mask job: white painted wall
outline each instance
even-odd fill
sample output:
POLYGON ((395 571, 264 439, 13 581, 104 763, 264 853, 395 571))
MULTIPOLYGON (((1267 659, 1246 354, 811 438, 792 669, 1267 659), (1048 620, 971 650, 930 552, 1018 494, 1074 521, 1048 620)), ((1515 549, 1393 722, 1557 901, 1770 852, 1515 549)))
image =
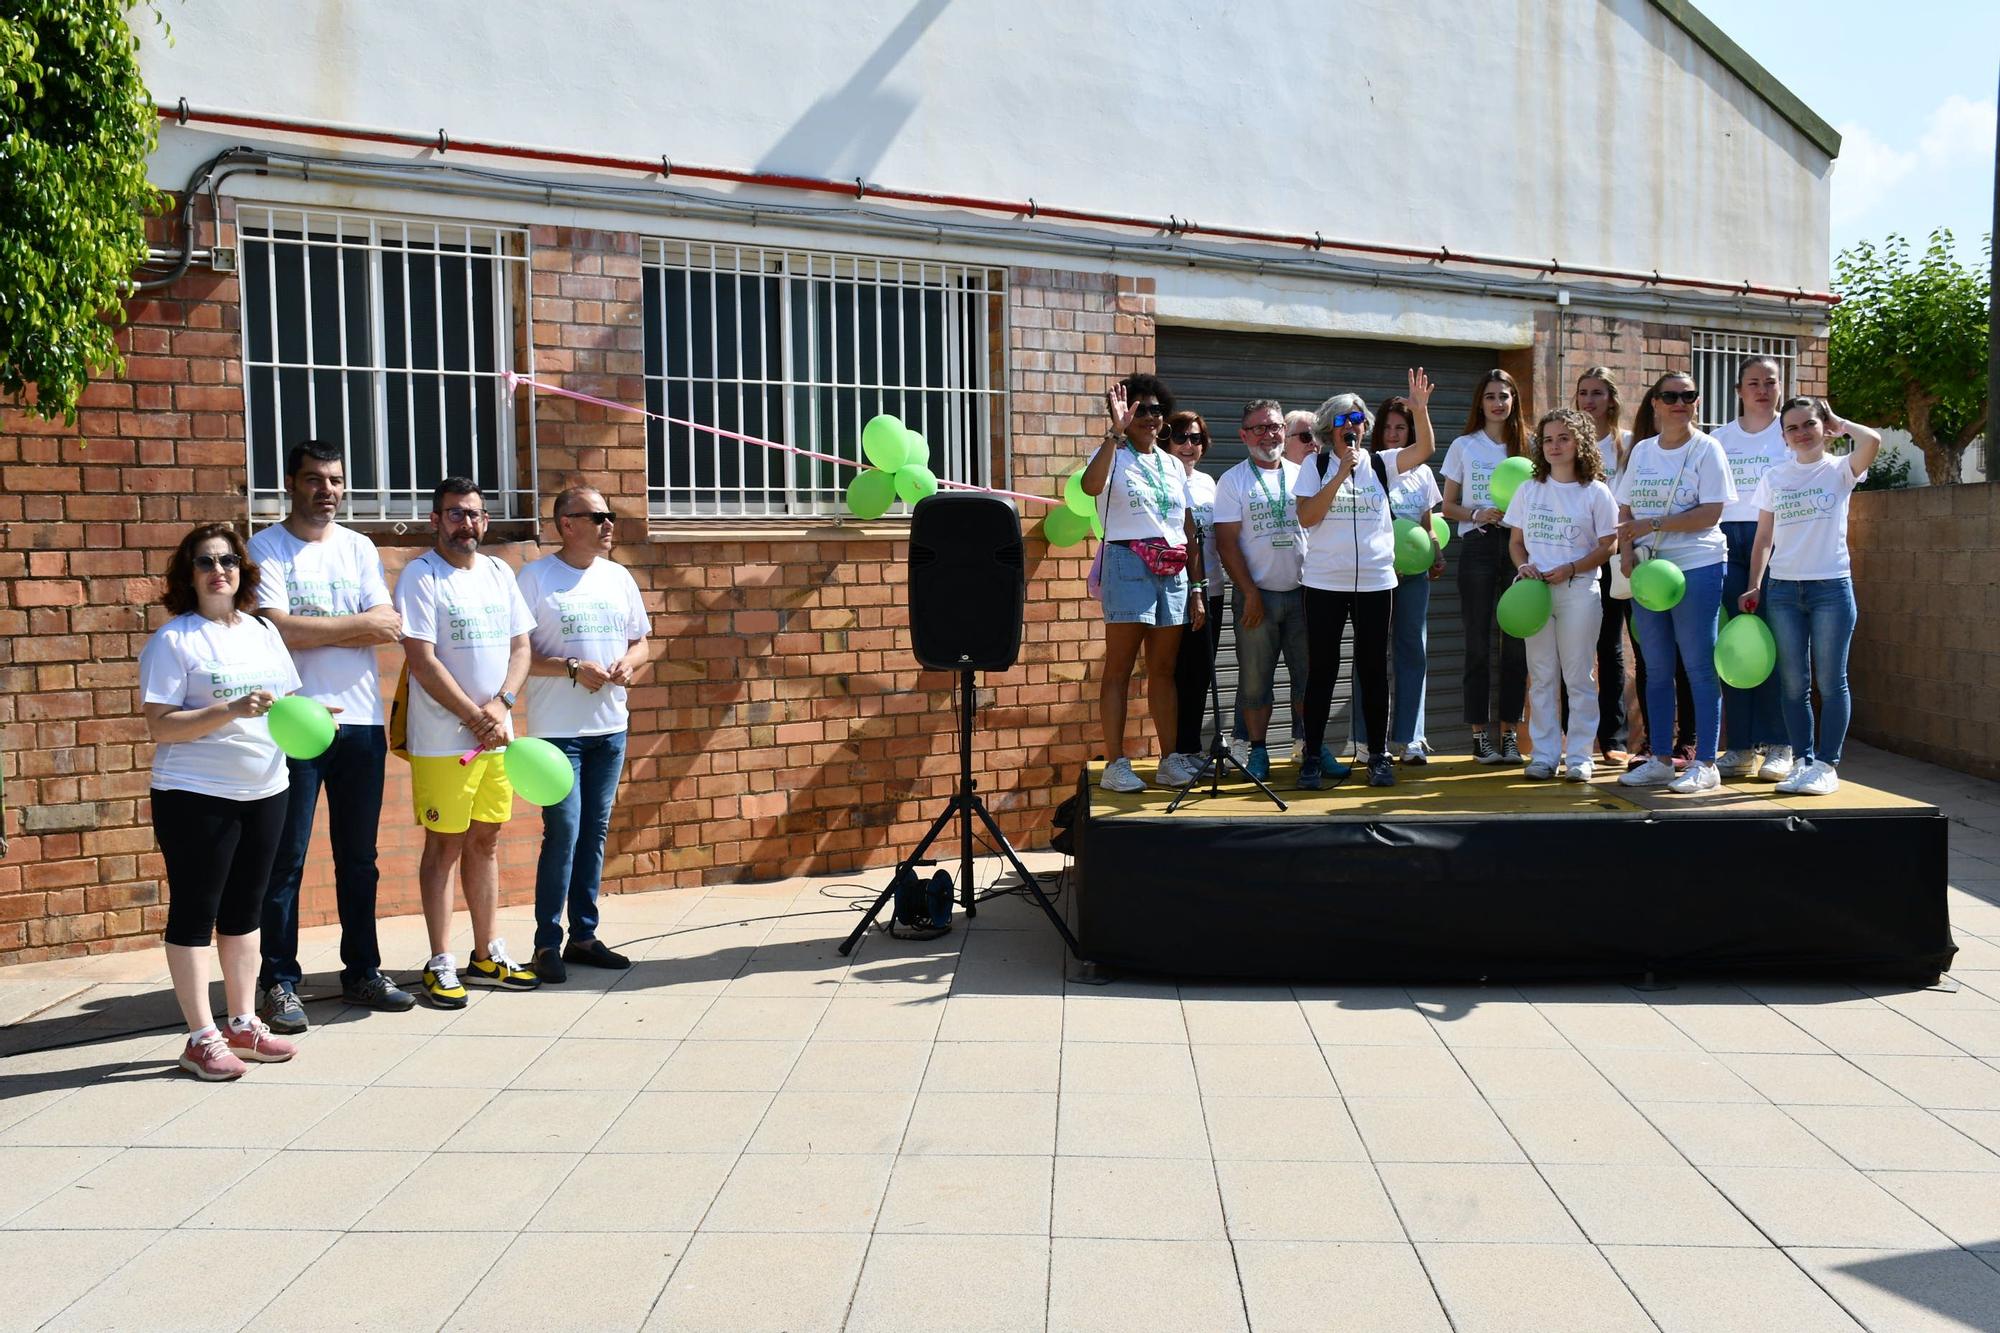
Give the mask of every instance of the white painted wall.
MULTIPOLYGON (((1222 224, 1824 289, 1828 272, 1828 159, 1646 0, 1134 0, 1060 6, 1000 0, 852 0, 836 6, 762 0, 716 3, 387 0, 205 0, 168 9, 173 45, 141 23, 145 75, 158 100, 479 138, 873 182, 1222 224)), ((165 135, 154 178, 176 187, 213 140, 165 135)))

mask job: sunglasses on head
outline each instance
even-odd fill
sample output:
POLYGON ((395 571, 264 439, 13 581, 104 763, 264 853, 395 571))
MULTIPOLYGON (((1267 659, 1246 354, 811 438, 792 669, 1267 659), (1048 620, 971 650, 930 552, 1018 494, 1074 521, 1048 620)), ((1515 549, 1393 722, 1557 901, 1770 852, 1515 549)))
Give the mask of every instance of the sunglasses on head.
POLYGON ((204 573, 219 569, 229 573, 241 568, 242 560, 232 552, 223 554, 197 554, 193 559, 194 568, 204 573))
POLYGON ((1133 416, 1142 418, 1146 417, 1157 418, 1166 416, 1166 409, 1160 403, 1142 403, 1135 406, 1133 410, 1133 416))
POLYGON ((1332 429, 1364 424, 1367 418, 1365 413, 1361 411, 1351 411, 1328 420, 1327 426, 1332 429))
POLYGON ((1177 444, 1199 444, 1204 446, 1208 443, 1207 438, 1201 431, 1176 431, 1171 433, 1171 440, 1177 444))
POLYGON ((616 515, 610 511, 572 511, 562 517, 586 519, 594 524, 602 524, 614 521, 616 515))
POLYGON ((1679 391, 1675 390, 1661 390, 1656 393, 1656 398, 1662 403, 1670 405, 1684 404, 1693 405, 1700 399, 1700 392, 1696 390, 1679 391))

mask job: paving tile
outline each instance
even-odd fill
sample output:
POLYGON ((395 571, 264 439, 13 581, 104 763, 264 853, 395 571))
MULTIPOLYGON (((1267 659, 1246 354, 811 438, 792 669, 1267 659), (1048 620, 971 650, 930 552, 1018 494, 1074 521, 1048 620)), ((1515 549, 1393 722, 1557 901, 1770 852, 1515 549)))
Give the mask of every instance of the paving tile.
POLYGON ((1338 1093, 1321 1048, 1311 1043, 1300 1045, 1259 1044, 1190 1046, 1199 1086, 1205 1093, 1233 1095, 1324 1096, 1338 1093))
POLYGON ((1182 1005, 1188 1040, 1197 1045, 1241 1045, 1266 1044, 1311 1046, 1317 1040, 1301 1009, 1289 990, 1258 992, 1256 998, 1214 999, 1184 999, 1182 1005))
POLYGON ((571 1168, 526 1224, 527 1231, 681 1233, 696 1230, 737 1160, 735 1153, 670 1153, 596 1154, 584 1157, 571 1168))
POLYGON ((1328 1046, 1395 1046, 1438 1047, 1442 1043, 1433 1024, 1397 989, 1382 988, 1340 993, 1324 998, 1306 998, 1326 993, 1301 991, 1301 1008, 1318 1042, 1328 1046))
MULTIPOLYGON (((1895 1055, 1950 1056, 1966 1054, 1931 1029, 1878 1003, 1867 1009, 1785 1006, 1781 1012, 1836 1053, 1846 1055, 1895 1055)), ((1946 1016, 1933 1014, 1926 1019, 1933 1024, 1946 1016)))
POLYGON ((581 1158, 577 1153, 441 1153, 428 1157, 360 1220, 357 1230, 373 1232, 423 1233, 438 1231, 442 1221, 459 1231, 516 1231, 522 1229, 581 1158))
POLYGON ((1858 1055, 1852 1062, 1919 1105, 1933 1109, 2000 1110, 2000 1070, 1990 1063, 1970 1057, 1858 1055))
POLYGON ((1229 1244, 1219 1241, 1156 1242, 1059 1236, 1052 1242, 1048 1304, 1049 1333, 1157 1333, 1163 1329, 1187 1329, 1213 1333, 1246 1328, 1242 1293, 1229 1244))
POLYGON ((1405 1243, 1266 1242, 1237 1239, 1233 1246, 1252 1327, 1262 1333, 1323 1333, 1331 1328, 1346 1333, 1448 1333, 1450 1326, 1413 1247, 1405 1243))
POLYGON ((636 1219, 623 1235, 526 1233, 516 1238, 455 1311, 444 1329, 474 1333, 517 1324, 530 1317, 536 1333, 594 1333, 609 1329, 636 1329, 644 1322, 673 1269, 689 1246, 686 1234, 643 1230, 636 1219), (587 1275, 587 1286, 567 1299, 550 1299, 553 1275, 587 1275))
POLYGON ((336 1231, 286 1229, 274 1232, 258 1230, 169 1232, 44 1327, 52 1330, 145 1329, 149 1333, 206 1333, 217 1328, 239 1328, 340 1239, 336 1231), (219 1282, 215 1264, 217 1254, 229 1255, 229 1280, 219 1282))
POLYGON ((777 1093, 745 1150, 755 1153, 895 1153, 902 1139, 916 1096, 915 1092, 815 1092, 787 1090, 777 1093))
POLYGON ((55 1146, 128 1146, 208 1100, 220 1086, 200 1083, 183 1075, 162 1073, 92 1082, 18 1122, 0 1134, 0 1144, 55 1146))
POLYGON ((0 1271, 7 1275, 6 1300, 0 1304, 0 1331, 35 1330, 160 1239, 163 1233, 155 1230, 0 1230, 0 1271))
POLYGON ((697 1091, 774 1092, 782 1086, 805 1046, 802 1040, 770 1041, 748 1040, 690 1040, 680 1044, 647 1086, 647 1091, 697 1091))
POLYGON ((1056 1092, 1060 1069, 1067 1047, 1053 1042, 941 1042, 935 1043, 922 1087, 925 1093, 966 1092, 1056 1092))
POLYGON ((1996 1153, 2000 1153, 2000 1112, 1943 1110, 1936 1113, 1938 1118, 1954 1126, 1973 1139, 1996 1153))
POLYGON ((1950 1238, 1967 1249, 2000 1252, 2000 1180, 1989 1174, 1962 1172, 1922 1170, 1916 1171, 1869 1171, 1869 1177, 1950 1238))
POLYGON ((688 1035, 691 1040, 708 1041, 762 1040, 766 1041, 803 1040, 811 1036, 828 1007, 831 997, 738 997, 726 995, 716 999, 702 1015, 688 1035))
POLYGON ((1474 1000, 1463 1008, 1433 1005, 1431 998, 1445 993, 1412 989, 1412 1000, 1434 1025, 1442 1042, 1456 1049, 1568 1049, 1571 1042, 1532 1005, 1520 1000, 1474 1000))
POLYGON ((845 1327, 846 1333, 905 1333, 909 1330, 943 1329, 1005 1333, 1042 1326, 1048 1300, 1050 1241, 1046 1235, 1027 1236, 877 1235, 871 1243, 845 1327), (950 1273, 950 1281, 938 1281, 940 1273, 950 1273))
POLYGON ((1698 1166, 1755 1166, 1838 1167, 1843 1160, 1781 1107, 1752 1104, 1642 1103, 1639 1108, 1688 1160, 1698 1166))
POLYGON ((1053 1163, 1049 1158, 1022 1156, 939 1156, 901 1157, 895 1165, 876 1225, 876 1233, 922 1233, 936 1235, 1029 1235, 1046 1238, 1050 1233, 1053 1163))
POLYGON ((505 1153, 514 1152, 579 1153, 589 1151, 624 1111, 636 1094, 628 1091, 550 1091, 531 1089, 502 1089, 439 1148, 446 1153, 505 1153))
POLYGON ((1531 1161, 1538 1163, 1664 1165, 1682 1160, 1674 1148, 1638 1111, 1624 1101, 1591 1100, 1576 1102, 1537 1100, 1494 1101, 1492 1107, 1531 1161))
MULTIPOLYGON (((515 1035, 459 1035, 453 1033, 436 1036, 378 1079, 377 1087, 467 1088, 478 1087, 497 1089, 511 1085, 553 1042, 552 1037, 515 1035)), ((499 998, 519 1002, 522 996, 510 995, 499 998)))
MULTIPOLYGON (((299 1055, 280 1070, 286 1084, 325 1084, 357 1087, 370 1085, 430 1040, 430 1034, 378 1031, 355 1024, 341 1024, 330 1027, 316 1024, 309 1032, 298 1038, 299 1055)), ((388 1026, 404 1016, 388 1015, 374 1027, 388 1026)))
POLYGON ((431 1328, 460 1304, 509 1245, 513 1237, 501 1232, 445 1232, 420 1230, 400 1233, 351 1232, 324 1252, 247 1326, 251 1329, 273 1333, 306 1333, 357 1328, 431 1328))
POLYGON ((1703 1171, 1775 1245, 1895 1248, 1925 1248, 1949 1244, 1943 1235, 1866 1176, 1853 1168, 1707 1167, 1703 1171))
POLYGON ((565 1035, 582 1016, 599 1001, 595 993, 565 993, 552 989, 539 989, 532 993, 493 992, 481 1003, 468 1007, 445 1035, 456 1037, 556 1037, 565 1035))
POLYGON ((931 1041, 828 1040, 816 1036, 806 1047, 787 1077, 784 1090, 795 1092, 916 1092, 921 1085, 933 1050, 931 1041))
POLYGON ((130 1148, 52 1193, 8 1222, 8 1227, 33 1230, 53 1228, 96 1229, 170 1228, 179 1225, 271 1156, 269 1150, 185 1148, 130 1148))
POLYGON ((1058 1109, 1057 1153, 1070 1156, 1209 1158, 1210 1150, 1202 1099, 1187 1095, 1076 1093, 1061 1096, 1058 1109))
POLYGON ((375 1086, 364 1088, 291 1142, 290 1148, 328 1150, 434 1151, 442 1146, 498 1094, 492 1088, 432 1088, 375 1086))
POLYGON ((1824 1054, 1828 1048, 1782 1013, 1740 994, 1740 1004, 1662 1004, 1656 1011, 1707 1051, 1739 1053, 1824 1054))
POLYGON ((1632 1101, 1734 1102, 1759 1103, 1766 1099, 1722 1062, 1724 1058, 1701 1052, 1605 1049, 1591 1052, 1591 1059, 1601 1073, 1632 1101))
POLYGON ((1478 1092, 1450 1051, 1438 1042, 1426 1047, 1384 1046, 1326 1046, 1322 1047, 1340 1093, 1348 1097, 1475 1097, 1478 1092))
POLYGON ((1651 1007, 1641 1003, 1612 1004, 1544 1004, 1537 1006, 1544 1017, 1577 1048, 1588 1052, 1633 1051, 1688 1052, 1700 1049, 1693 1039, 1651 1007))
MULTIPOLYGON (((1853 1165, 1865 1170, 1955 1170, 2000 1172, 2000 1158, 1933 1114, 1916 1107, 1794 1107, 1789 1114, 1853 1165)), ((2000 1177, 1992 1182, 2000 1188, 2000 1177)))
POLYGON ((1457 1047, 1454 1054, 1481 1094, 1492 1099, 1560 1099, 1566 1101, 1585 1099, 1621 1099, 1621 1095, 1584 1056, 1574 1050, 1457 1047))
POLYGON ((695 1235, 669 1279, 645 1327, 679 1333, 805 1333, 840 1330, 868 1245, 867 1235, 727 1234, 707 1232, 695 1235), (745 1280, 751 1275, 770 1275, 778 1280, 745 1280))
POLYGON ((739 1153, 747 1144, 776 1094, 769 1092, 670 1091, 638 1093, 591 1150, 595 1153, 700 1152, 739 1153))
POLYGON ((866 1232, 874 1225, 894 1161, 889 1155, 833 1154, 759 1154, 740 1157, 703 1222, 703 1231, 775 1232, 866 1232))
POLYGON ((1602 1251, 1664 1333, 1742 1333, 1751 1311, 1758 1326, 1793 1333, 1859 1333, 1860 1327, 1830 1297, 1778 1249, 1662 1246, 1602 1246, 1602 1251))
POLYGON ((1837 1055, 1729 1054, 1719 1056, 1723 1064, 1773 1102, 1782 1105, 1908 1105, 1907 1099, 1845 1058, 1837 1055))
POLYGON ((713 1000, 707 996, 661 995, 622 989, 607 993, 581 1015, 566 1032, 565 1037, 574 1038, 676 1041, 687 1037, 713 1000))
POLYGON ((1343 1100, 1336 1097, 1283 1098, 1279 1097, 1207 1096, 1202 1099, 1211 1153, 1218 1160, 1325 1161, 1366 1161, 1368 1156, 1343 1100))
POLYGON ((509 1085, 517 1089, 578 1090, 636 1090, 645 1087, 679 1045, 669 1040, 604 1038, 583 1038, 567 1034, 539 1056, 509 1085))
POLYGON ((1221 1239, 1224 1233, 1214 1165, 1208 1161, 1067 1157, 1056 1158, 1052 1234, 1057 1236, 1165 1240, 1221 1239))
POLYGON ((0 1146, 0 1223, 33 1206, 66 1185, 107 1162, 121 1150, 109 1146, 63 1147, 31 1145, 0 1146))
POLYGON ((1419 1244, 1421 1256, 1456 1330, 1467 1333, 1622 1333, 1626 1330, 1652 1330, 1654 1326, 1602 1256, 1591 1246, 1579 1244, 1433 1244, 1419 1244))
POLYGON ((1005 1041, 1056 1042, 1062 1040, 1066 1001, 1061 995, 988 995, 955 994, 942 1005, 927 1005, 932 1031, 922 1035, 950 1042, 1005 1041))
POLYGON ((1582 1241, 1582 1235, 1533 1166, 1500 1164, 1430 1164, 1390 1163, 1377 1168, 1412 1241, 1557 1242, 1582 1241))
MULTIPOLYGON (((1163 1044, 1126 1044, 1067 1040, 1061 1048, 1060 1084, 1062 1093, 1116 1093, 1170 1095, 1195 1095, 1201 1092, 1189 1047, 1163 1044)), ((1237 1092, 1251 1089, 1223 1087, 1214 1091, 1237 1092)))
POLYGON ((229 1088, 229 1095, 206 1100, 147 1135, 135 1136, 134 1143, 144 1146, 280 1148, 287 1145, 355 1096, 355 1088, 313 1085, 288 1086, 246 1078, 229 1088))
POLYGON ((1052 1156, 1056 1145, 1057 1097, 1056 1093, 986 1092, 962 1093, 924 1091, 916 1098, 901 1151, 903 1155, 1012 1154, 1052 1156))
POLYGON ((1484 1099, 1471 1098, 1396 1098, 1348 1097, 1347 1106, 1371 1159, 1378 1162, 1519 1162, 1525 1160, 1521 1149, 1484 1099))
POLYGON ((1221 1192, 1227 1232, 1236 1241, 1404 1241, 1404 1231, 1373 1167, 1361 1163, 1232 1161, 1215 1164, 1215 1173, 1221 1192))
POLYGON ((1185 1011, 1175 992, 1155 996, 1137 997, 1097 994, 1069 994, 1063 1000, 1063 1037, 1066 1042, 1108 1042, 1185 1044, 1189 1039, 1185 1011))
POLYGON ((1794 1249, 1791 1256, 1871 1329, 1893 1329, 1900 1333, 1962 1333, 1966 1330, 1988 1330, 2000 1325, 2000 1273, 1967 1252, 1949 1248, 1901 1253, 1850 1249, 1794 1249))
POLYGON ((289 1150, 277 1153, 237 1182, 183 1225, 194 1228, 254 1230, 280 1232, 297 1226, 341 1232, 352 1228, 427 1157, 423 1152, 334 1152, 289 1150))
POLYGON ((1594 1244, 1753 1246, 1764 1244, 1762 1236, 1697 1169, 1682 1163, 1671 1165, 1546 1165, 1543 1177, 1594 1244))

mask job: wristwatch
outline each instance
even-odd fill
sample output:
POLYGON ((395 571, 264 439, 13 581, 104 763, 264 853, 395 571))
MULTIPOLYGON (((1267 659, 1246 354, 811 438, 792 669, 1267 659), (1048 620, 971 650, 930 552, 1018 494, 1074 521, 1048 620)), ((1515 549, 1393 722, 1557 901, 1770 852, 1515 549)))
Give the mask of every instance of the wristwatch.
POLYGON ((516 696, 513 692, 502 689, 494 696, 501 701, 510 711, 516 704, 516 696))
POLYGON ((572 656, 565 659, 565 665, 570 682, 575 683, 580 662, 578 658, 572 656))
POLYGON ((1664 519, 1663 517, 1656 517, 1651 520, 1651 530, 1656 533, 1662 530, 1664 519))

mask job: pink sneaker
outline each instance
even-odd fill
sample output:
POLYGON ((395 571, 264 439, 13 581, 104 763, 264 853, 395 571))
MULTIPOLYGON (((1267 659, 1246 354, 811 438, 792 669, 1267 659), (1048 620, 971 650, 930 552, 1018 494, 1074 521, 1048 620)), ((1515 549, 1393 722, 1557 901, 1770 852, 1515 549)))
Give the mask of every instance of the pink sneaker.
POLYGON ((231 1050, 225 1038, 218 1031, 197 1044, 191 1036, 178 1061, 180 1067, 203 1081, 230 1081, 241 1077, 246 1071, 246 1066, 231 1050))
POLYGON ((274 1063, 289 1061, 297 1052, 296 1044, 274 1035, 268 1025, 260 1019, 253 1019, 250 1027, 239 1031, 232 1026, 227 1031, 226 1041, 229 1051, 241 1061, 274 1063))

